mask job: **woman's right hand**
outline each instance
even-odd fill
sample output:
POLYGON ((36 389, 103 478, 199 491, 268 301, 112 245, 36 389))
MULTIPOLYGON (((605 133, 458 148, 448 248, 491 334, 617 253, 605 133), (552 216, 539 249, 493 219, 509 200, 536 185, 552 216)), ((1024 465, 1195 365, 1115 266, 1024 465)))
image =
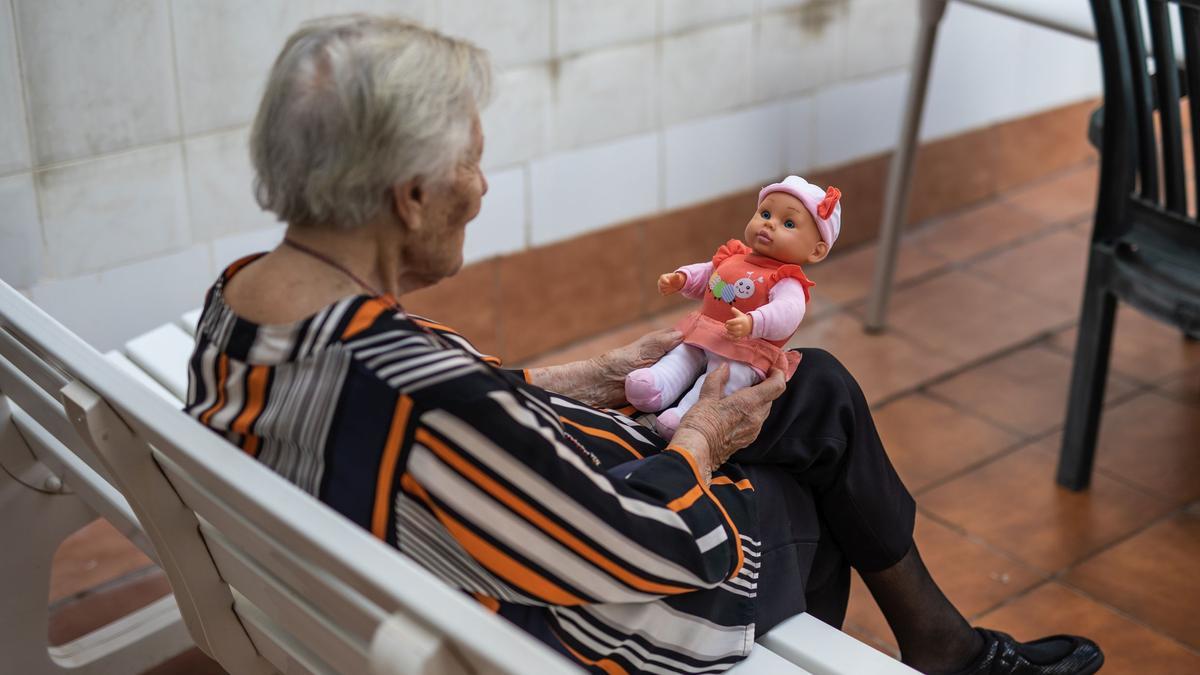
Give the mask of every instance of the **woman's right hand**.
POLYGON ((786 381, 782 371, 774 368, 761 383, 735 392, 727 396, 723 395, 729 374, 728 364, 723 364, 707 375, 698 400, 683 417, 672 440, 672 445, 680 446, 693 454, 706 481, 710 479, 711 471, 725 462, 737 451, 747 446, 756 439, 775 399, 785 391, 786 381))
POLYGON ((658 280, 658 289, 661 295, 669 295, 677 292, 682 289, 686 281, 686 276, 680 272, 671 272, 660 276, 658 280))

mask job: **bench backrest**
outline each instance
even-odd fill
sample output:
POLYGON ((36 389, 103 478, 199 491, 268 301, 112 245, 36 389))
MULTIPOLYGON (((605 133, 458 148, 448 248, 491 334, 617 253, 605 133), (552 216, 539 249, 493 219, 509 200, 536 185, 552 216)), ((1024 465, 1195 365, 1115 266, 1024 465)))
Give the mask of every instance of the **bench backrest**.
POLYGON ((266 672, 495 673, 564 672, 574 668, 565 660, 440 581, 408 559, 233 447, 180 411, 178 403, 142 385, 5 284, 0 284, 0 413, 7 409, 29 444, 104 516, 135 536, 166 572, 188 629, 198 645, 234 674, 266 672))

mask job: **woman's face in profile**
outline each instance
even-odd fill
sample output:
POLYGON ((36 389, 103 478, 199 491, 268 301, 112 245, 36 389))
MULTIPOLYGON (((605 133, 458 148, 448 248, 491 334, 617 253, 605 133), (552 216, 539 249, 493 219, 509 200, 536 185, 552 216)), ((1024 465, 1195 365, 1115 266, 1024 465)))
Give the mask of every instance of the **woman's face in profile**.
POLYGON ((470 143, 463 160, 455 167, 450 182, 435 191, 429 204, 428 215, 432 227, 427 229, 431 236, 426 242, 425 258, 430 264, 430 271, 438 279, 454 275, 461 268, 466 225, 478 215, 483 195, 487 192, 488 185, 480 164, 483 148, 483 137, 479 118, 476 114, 472 122, 470 143))

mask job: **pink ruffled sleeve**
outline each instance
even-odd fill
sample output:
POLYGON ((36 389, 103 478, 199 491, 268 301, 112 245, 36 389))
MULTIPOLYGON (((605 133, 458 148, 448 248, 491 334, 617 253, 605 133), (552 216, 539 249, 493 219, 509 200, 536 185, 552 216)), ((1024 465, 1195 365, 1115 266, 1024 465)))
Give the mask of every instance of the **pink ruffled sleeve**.
POLYGON ((797 279, 789 277, 779 280, 770 291, 767 303, 747 314, 752 317, 753 321, 750 337, 771 340, 780 340, 789 338, 796 330, 803 319, 806 309, 806 287, 797 279))

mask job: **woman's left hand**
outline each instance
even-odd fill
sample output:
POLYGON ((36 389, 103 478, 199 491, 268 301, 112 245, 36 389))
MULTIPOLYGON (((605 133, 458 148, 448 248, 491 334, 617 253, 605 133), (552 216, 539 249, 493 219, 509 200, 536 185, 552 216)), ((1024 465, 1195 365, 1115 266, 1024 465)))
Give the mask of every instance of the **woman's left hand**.
POLYGON ((673 329, 660 329, 647 334, 629 344, 610 351, 592 360, 595 365, 596 374, 595 389, 590 398, 596 399, 587 402, 597 406, 610 407, 626 402, 625 393, 625 378, 631 371, 653 365, 669 351, 682 342, 682 333, 673 329))
POLYGON ((682 341, 682 333, 671 329, 662 329, 647 334, 633 342, 591 359, 555 366, 536 368, 527 371, 530 383, 549 391, 565 395, 595 407, 613 407, 626 402, 624 386, 626 376, 634 370, 652 365, 682 341))

